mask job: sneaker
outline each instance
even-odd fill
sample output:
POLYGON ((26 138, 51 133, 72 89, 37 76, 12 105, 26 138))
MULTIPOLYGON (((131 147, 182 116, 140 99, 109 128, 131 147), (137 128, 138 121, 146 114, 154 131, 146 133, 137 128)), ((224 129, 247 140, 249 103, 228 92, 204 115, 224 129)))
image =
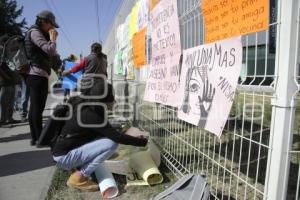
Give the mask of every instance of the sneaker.
POLYGON ((31 140, 30 143, 31 146, 35 146, 36 144, 36 140, 31 140))
POLYGON ((6 125, 9 124, 5 121, 1 120, 0 122, 0 126, 6 125))
POLYGON ((98 184, 92 181, 87 177, 83 177, 85 176, 79 174, 77 170, 76 172, 72 173, 69 178, 67 182, 67 186, 71 188, 74 188, 79 189, 85 191, 98 191, 99 189, 98 184))

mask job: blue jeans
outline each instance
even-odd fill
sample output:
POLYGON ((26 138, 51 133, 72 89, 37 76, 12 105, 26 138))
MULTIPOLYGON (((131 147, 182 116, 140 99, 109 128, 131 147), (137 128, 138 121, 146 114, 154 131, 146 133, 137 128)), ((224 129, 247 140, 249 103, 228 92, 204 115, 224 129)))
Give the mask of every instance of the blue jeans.
POLYGON ((107 138, 103 138, 96 140, 86 144, 82 146, 72 150, 65 155, 56 157, 53 157, 56 162, 57 162, 57 166, 67 170, 71 170, 73 168, 77 168, 79 167, 81 172, 85 177, 89 176, 93 173, 100 163, 104 162, 107 159, 114 153, 118 146, 118 144, 111 140, 107 138))

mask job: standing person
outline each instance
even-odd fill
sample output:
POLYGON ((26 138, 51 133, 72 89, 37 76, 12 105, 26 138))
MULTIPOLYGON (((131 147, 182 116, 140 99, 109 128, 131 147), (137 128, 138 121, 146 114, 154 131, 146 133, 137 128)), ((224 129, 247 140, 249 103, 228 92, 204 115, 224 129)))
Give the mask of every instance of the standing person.
POLYGON ((27 77, 27 73, 25 72, 20 72, 21 81, 19 85, 17 86, 17 90, 20 90, 21 90, 21 94, 19 94, 19 91, 18 92, 16 96, 16 106, 19 110, 20 114, 21 122, 25 122, 27 119, 28 115, 28 111, 29 95, 29 88, 28 88, 26 83, 27 77))
POLYGON ((48 79, 51 73, 51 67, 53 68, 56 63, 58 57, 56 50, 56 42, 58 34, 55 28, 59 28, 55 20, 55 17, 52 12, 46 10, 41 12, 37 15, 35 24, 29 30, 25 38, 25 45, 26 51, 31 62, 30 68, 27 79, 27 85, 29 88, 30 99, 29 120, 31 137, 32 137, 30 144, 34 146, 39 137, 42 129, 42 114, 44 110, 47 98, 48 92, 48 79))
MULTIPOLYGON (((0 122, 0 126, 20 122, 18 121, 13 119, 13 112, 15 92, 15 85, 19 83, 19 76, 17 73, 13 72, 10 70, 4 57, 1 57, 0 64, 1 64, 0 69, 0 109, 1 113, 0 122)), ((0 50, 1 56, 3 55, 4 47, 5 42, 10 38, 6 35, 0 37, 0 50)))
POLYGON ((104 77, 104 79, 107 79, 107 62, 106 55, 102 53, 102 47, 100 43, 93 43, 91 46, 91 54, 81 60, 80 63, 71 68, 71 69, 63 71, 62 75, 65 76, 71 73, 75 73, 82 69, 85 71, 81 80, 80 87, 81 91, 85 91, 86 89, 91 88, 93 84, 95 84, 100 77, 104 77))

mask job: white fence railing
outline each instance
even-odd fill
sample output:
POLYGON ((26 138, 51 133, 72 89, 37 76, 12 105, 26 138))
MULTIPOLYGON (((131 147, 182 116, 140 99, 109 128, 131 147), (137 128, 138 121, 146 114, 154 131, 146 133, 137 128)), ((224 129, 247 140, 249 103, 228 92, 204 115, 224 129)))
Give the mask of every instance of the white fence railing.
MULTIPOLYGON (((242 36, 243 46, 243 64, 238 89, 231 112, 223 133, 220 139, 209 133, 178 119, 176 108, 142 101, 145 84, 137 79, 128 83, 132 96, 125 101, 134 103, 134 117, 140 127, 150 132, 152 138, 161 149, 163 161, 175 175, 179 177, 187 173, 197 173, 205 176, 211 188, 212 194, 211 198, 222 199, 300 199, 300 105, 298 92, 300 88, 299 63, 299 36, 300 6, 298 0, 270 0, 270 21, 269 30, 242 36)), ((201 0, 178 0, 178 8, 180 27, 181 41, 183 49, 190 48, 202 44, 204 39, 203 20, 200 7, 201 0)), ((113 79, 115 84, 121 81, 113 79)), ((111 50, 116 47, 110 46, 111 50)))

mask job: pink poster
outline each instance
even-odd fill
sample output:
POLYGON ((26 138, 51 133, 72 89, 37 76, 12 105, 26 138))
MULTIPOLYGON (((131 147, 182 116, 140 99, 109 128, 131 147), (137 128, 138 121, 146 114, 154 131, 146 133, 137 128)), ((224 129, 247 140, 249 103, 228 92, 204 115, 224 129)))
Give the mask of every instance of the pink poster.
POLYGON ((242 47, 241 38, 239 37, 207 44, 192 48, 183 51, 183 59, 180 80, 180 89, 177 95, 180 100, 178 108, 178 118, 190 123, 215 134, 219 137, 221 135, 228 117, 234 98, 238 80, 242 64, 242 47))
POLYGON ((177 7, 177 1, 169 0, 163 0, 151 11, 150 18, 152 45, 152 53, 150 66, 145 91, 144 100, 177 107, 179 102, 178 100, 179 78, 179 62, 181 54, 180 34, 177 7))

